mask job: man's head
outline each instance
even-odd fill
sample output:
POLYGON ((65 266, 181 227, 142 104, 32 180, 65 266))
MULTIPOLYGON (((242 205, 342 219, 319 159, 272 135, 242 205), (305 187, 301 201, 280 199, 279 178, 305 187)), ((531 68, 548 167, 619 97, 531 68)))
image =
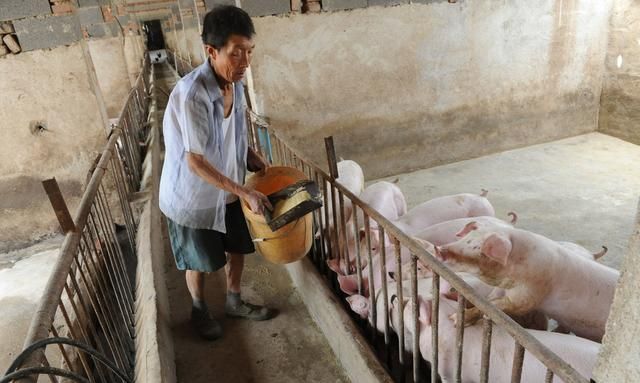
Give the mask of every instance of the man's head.
POLYGON ((250 64, 254 44, 252 39, 255 34, 255 30, 250 16, 242 9, 232 6, 220 6, 207 13, 204 19, 202 37, 206 52, 212 66, 219 77, 228 82, 233 82, 241 79, 250 64))

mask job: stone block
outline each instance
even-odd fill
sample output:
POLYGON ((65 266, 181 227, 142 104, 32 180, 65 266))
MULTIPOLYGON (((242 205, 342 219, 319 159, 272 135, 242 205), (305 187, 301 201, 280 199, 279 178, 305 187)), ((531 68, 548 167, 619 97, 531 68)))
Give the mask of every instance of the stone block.
POLYGON ((100 7, 94 6, 96 7, 87 7, 78 9, 78 16, 80 20, 81 25, 87 25, 103 23, 104 21, 103 15, 100 7))
POLYGON ((47 15, 51 14, 51 8, 48 0, 0 0, 0 21, 12 20, 41 15, 47 15))
POLYGON ((291 0, 291 10, 294 12, 300 12, 302 8, 302 0, 291 0))
POLYGON ((63 45, 68 45, 74 43, 82 38, 81 30, 78 18, 74 15, 66 16, 54 16, 42 18, 31 18, 14 21, 14 26, 19 41, 24 51, 52 48, 63 45))
POLYGON ((291 12, 291 5, 290 0, 242 0, 241 3, 242 8, 247 11, 247 13, 253 17, 257 17, 262 16, 283 14, 291 12))
POLYGON ((119 26, 116 21, 109 23, 103 23, 90 25, 83 27, 86 29, 87 37, 90 38, 98 38, 115 37, 120 35, 121 31, 119 26))
POLYGON ((403 4, 408 4, 410 0, 368 0, 368 6, 391 6, 403 4))
POLYGON ((302 13, 318 13, 322 11, 322 7, 320 1, 315 1, 309 0, 303 5, 302 9, 302 13))
POLYGON ((212 10, 215 6, 222 5, 235 5, 235 0, 205 0, 205 6, 207 11, 208 11, 212 10))
POLYGON ((9 49, 3 44, 0 44, 0 57, 2 57, 8 54, 9 53, 9 49))
POLYGON ((101 5, 99 1, 100 0, 78 0, 79 7, 84 7, 97 6, 101 5))
POLYGON ((21 47, 20 46, 13 35, 9 34, 3 36, 2 40, 6 46, 11 52, 15 54, 20 52, 21 51, 21 47))
POLYGON ((4 23, 0 23, 0 34, 2 35, 6 34, 13 33, 15 32, 13 26, 10 22, 6 22, 4 23))
POLYGON ((64 1, 60 1, 62 2, 56 2, 51 5, 52 11, 54 15, 61 15, 68 14, 72 13, 75 9, 75 5, 70 2, 64 1))
POLYGON ((352 9, 359 8, 363 8, 367 7, 367 0, 323 0, 322 3, 323 9, 326 11, 332 11, 352 9))

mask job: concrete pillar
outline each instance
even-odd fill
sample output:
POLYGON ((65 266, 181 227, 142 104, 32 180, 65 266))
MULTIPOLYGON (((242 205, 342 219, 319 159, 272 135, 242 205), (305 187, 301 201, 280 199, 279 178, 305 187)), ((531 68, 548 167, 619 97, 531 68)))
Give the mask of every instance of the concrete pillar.
POLYGON ((640 204, 636 217, 636 223, 628 245, 618 285, 607 323, 606 331, 594 374, 596 382, 640 382, 640 329, 640 293, 640 246, 640 204))

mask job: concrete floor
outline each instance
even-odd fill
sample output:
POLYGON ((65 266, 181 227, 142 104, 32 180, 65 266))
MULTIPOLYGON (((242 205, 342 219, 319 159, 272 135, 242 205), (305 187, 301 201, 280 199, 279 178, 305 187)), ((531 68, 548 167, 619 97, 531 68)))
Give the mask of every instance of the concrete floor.
POLYGON ((62 240, 62 236, 58 236, 23 249, 0 255, 0 374, 3 374, 23 347, 25 338, 33 315, 53 267, 58 258, 59 250, 62 240))
POLYGON ((622 262, 622 257, 632 231, 640 190, 640 174, 636 165, 640 162, 640 146, 598 133, 592 133, 553 142, 508 151, 479 158, 385 178, 389 181, 399 177, 398 185, 404 193, 409 208, 434 197, 465 192, 479 193, 482 188, 489 190, 488 198, 496 209, 496 216, 505 219, 508 211, 515 211, 519 218, 516 226, 559 240, 576 242, 595 252, 599 252, 603 244, 610 250, 599 262, 619 270, 622 262))
MULTIPOLYGON (((206 299, 212 315, 222 323, 224 331, 223 338, 213 342, 201 340, 192 329, 189 322, 191 303, 184 278, 184 273, 176 270, 165 230, 165 238, 167 253, 166 281, 169 292, 177 378, 179 382, 195 383, 216 381, 223 382, 276 382, 280 383, 315 382, 328 383, 348 381, 325 338, 310 316, 304 303, 296 291, 284 266, 270 264, 257 254, 247 256, 243 277, 242 292, 243 298, 252 303, 265 304, 279 309, 280 314, 270 321, 258 322, 225 318, 223 309, 226 284, 223 271, 211 274, 207 277, 206 290, 206 299)), ((165 66, 156 65, 156 85, 168 93, 175 83, 175 79, 165 66)), ((166 104, 166 99, 161 97, 158 106, 166 104)))

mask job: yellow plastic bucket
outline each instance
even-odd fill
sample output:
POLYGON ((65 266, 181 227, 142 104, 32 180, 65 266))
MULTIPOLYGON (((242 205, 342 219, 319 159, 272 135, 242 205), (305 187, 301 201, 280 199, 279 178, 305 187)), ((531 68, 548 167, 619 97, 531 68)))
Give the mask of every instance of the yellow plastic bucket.
MULTIPOLYGON (((242 201, 241 205, 252 237, 258 253, 272 263, 283 264, 294 262, 304 257, 310 250, 312 243, 312 212, 291 222, 274 232, 267 224, 264 216, 252 212, 246 202, 242 201)), ((266 195, 273 193, 297 182, 308 178, 305 174, 295 168, 287 167, 268 167, 263 174, 253 174, 245 183, 246 187, 259 191, 266 195)))

